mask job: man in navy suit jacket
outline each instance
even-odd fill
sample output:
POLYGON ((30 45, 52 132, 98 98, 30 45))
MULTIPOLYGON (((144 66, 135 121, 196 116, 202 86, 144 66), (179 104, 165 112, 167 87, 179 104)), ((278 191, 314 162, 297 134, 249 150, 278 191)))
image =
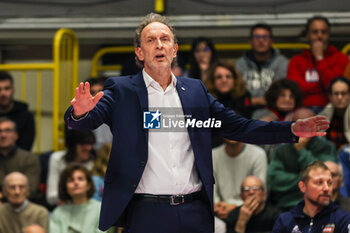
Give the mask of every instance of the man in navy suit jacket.
POLYGON ((325 135, 321 131, 328 128, 329 122, 323 117, 316 117, 294 122, 265 122, 246 119, 227 109, 208 93, 202 82, 198 80, 173 76, 171 72, 171 64, 176 55, 178 47, 175 32, 165 17, 151 13, 145 17, 136 31, 135 48, 137 59, 143 63, 144 69, 138 75, 111 78, 106 81, 104 91, 99 93, 94 97, 90 95, 88 83, 81 83, 76 90, 76 95, 65 115, 65 121, 71 127, 77 129, 93 129, 104 123, 109 125, 113 134, 113 141, 110 159, 106 174, 99 229, 105 230, 112 226, 124 226, 127 232, 145 233, 198 232, 213 232, 213 186, 214 182, 211 153, 211 130, 203 130, 191 125, 183 132, 166 132, 162 134, 144 129, 143 114, 151 107, 181 108, 185 116, 198 121, 213 119, 221 124, 215 131, 222 136, 232 140, 261 144, 268 143, 296 142, 299 136, 325 135), (177 180, 184 185, 177 188, 177 180), (177 157, 181 159, 172 163, 177 157))

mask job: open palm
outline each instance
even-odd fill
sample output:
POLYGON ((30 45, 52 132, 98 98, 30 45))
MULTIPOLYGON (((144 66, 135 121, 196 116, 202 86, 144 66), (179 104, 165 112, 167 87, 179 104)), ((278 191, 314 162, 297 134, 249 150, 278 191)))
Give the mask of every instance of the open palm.
POLYGON ((87 82, 83 83, 82 81, 76 89, 76 95, 71 102, 73 106, 74 110, 73 114, 75 115, 73 116, 79 117, 85 114, 93 109, 104 94, 102 91, 98 92, 94 97, 90 93, 90 84, 87 82))
POLYGON ((301 119, 297 120, 296 122, 292 124, 292 131, 296 136, 303 137, 324 136, 326 135, 326 132, 323 132, 328 129, 330 123, 325 116, 314 116, 309 118, 301 119))

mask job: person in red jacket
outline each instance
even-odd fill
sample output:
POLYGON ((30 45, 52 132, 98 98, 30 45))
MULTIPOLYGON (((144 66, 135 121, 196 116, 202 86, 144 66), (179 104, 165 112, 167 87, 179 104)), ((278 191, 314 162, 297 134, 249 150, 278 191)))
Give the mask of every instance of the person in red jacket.
POLYGON ((303 99, 303 105, 309 107, 315 106, 320 107, 324 107, 329 102, 327 92, 328 86, 331 80, 338 76, 343 76, 345 68, 348 62, 348 57, 344 54, 338 51, 333 45, 329 45, 330 25, 328 19, 322 16, 314 16, 307 21, 306 28, 307 38, 310 44, 310 50, 303 50, 301 54, 296 55, 290 60, 287 77, 292 80, 296 81, 299 85, 302 91, 303 99))

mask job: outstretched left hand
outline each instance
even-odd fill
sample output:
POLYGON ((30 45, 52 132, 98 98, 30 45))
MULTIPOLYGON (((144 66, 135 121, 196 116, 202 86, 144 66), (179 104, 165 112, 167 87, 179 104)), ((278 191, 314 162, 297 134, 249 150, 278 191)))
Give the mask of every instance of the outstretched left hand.
POLYGON ((294 123, 292 124, 291 129, 293 134, 300 137, 306 137, 321 136, 325 136, 326 134, 325 129, 326 131, 329 127, 330 122, 329 122, 325 116, 315 116, 303 119, 299 119, 294 123))

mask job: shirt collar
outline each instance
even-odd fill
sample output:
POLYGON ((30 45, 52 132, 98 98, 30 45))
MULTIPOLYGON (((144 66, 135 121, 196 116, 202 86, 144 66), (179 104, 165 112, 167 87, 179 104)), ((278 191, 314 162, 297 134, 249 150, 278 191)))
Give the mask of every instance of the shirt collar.
MULTIPOLYGON (((152 83, 157 83, 158 85, 160 84, 156 82, 151 76, 146 73, 145 69, 144 68, 142 72, 143 76, 143 78, 147 89, 152 83)), ((171 86, 176 87, 177 80, 174 74, 171 71, 171 83, 168 85, 173 85, 171 86)))

